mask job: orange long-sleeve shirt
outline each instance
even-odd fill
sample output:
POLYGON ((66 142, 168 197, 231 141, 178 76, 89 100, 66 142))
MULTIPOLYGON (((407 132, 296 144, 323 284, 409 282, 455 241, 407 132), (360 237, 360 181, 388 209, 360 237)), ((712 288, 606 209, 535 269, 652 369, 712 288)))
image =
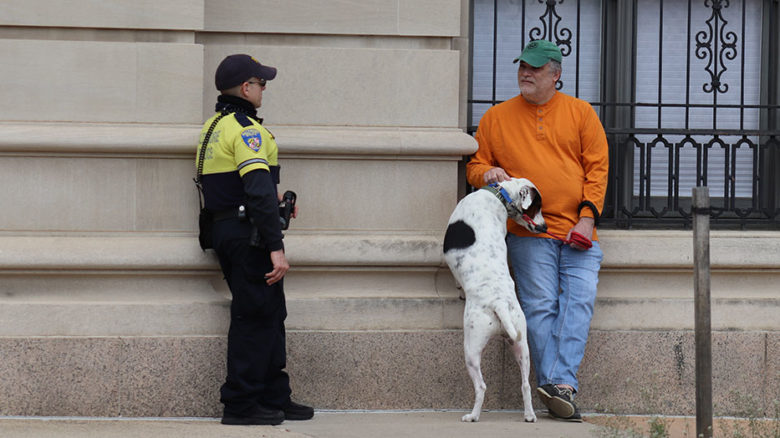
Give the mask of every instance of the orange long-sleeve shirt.
MULTIPOLYGON (((585 206, 578 215, 577 209, 581 202, 590 201, 602 212, 607 185, 608 169, 608 147, 605 133, 597 115, 589 103, 557 91, 552 99, 543 105, 530 104, 520 95, 490 108, 481 119, 476 136, 479 148, 467 165, 467 179, 475 188, 484 186, 483 174, 494 167, 502 167, 511 177, 526 178, 535 184, 542 196, 542 210, 549 231, 564 237, 578 221, 580 217, 593 217, 591 210, 585 206)), ((508 231, 521 236, 539 236, 508 220, 508 231)), ((599 240, 594 228, 593 240, 599 240)))

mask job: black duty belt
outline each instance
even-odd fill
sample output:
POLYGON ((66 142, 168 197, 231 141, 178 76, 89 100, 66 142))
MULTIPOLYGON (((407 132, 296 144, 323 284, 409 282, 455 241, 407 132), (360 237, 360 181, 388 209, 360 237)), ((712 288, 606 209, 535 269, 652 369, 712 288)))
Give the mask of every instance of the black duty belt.
POLYGON ((242 220, 246 218, 246 211, 243 205, 236 208, 218 211, 212 213, 213 221, 215 222, 228 219, 237 219, 242 220))

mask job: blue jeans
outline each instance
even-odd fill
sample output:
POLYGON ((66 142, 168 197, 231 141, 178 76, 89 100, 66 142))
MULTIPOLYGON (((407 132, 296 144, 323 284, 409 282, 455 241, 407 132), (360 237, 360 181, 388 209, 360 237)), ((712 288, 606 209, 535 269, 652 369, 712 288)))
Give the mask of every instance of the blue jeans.
POLYGON ((592 317, 597 288, 599 270, 603 255, 598 242, 593 241, 593 247, 586 251, 579 251, 557 240, 534 237, 521 237, 508 233, 507 246, 515 277, 517 294, 527 321, 528 338, 538 386, 549 384, 567 384, 578 390, 577 372, 583 357, 592 317))

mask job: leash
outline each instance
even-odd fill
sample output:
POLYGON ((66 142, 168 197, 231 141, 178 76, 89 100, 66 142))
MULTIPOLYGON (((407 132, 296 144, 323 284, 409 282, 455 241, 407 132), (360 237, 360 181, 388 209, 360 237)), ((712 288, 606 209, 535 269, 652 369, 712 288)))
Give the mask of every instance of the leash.
MULTIPOLYGON (((580 233, 573 231, 571 233, 571 238, 572 239, 568 240, 560 236, 550 232, 546 231, 544 233, 568 245, 569 244, 574 243, 585 248, 586 250, 591 248, 593 246, 592 241, 580 233)), ((526 213, 522 216, 524 220, 533 226, 536 227, 535 223, 526 213)))
MULTIPOLYGON (((586 249, 590 249, 593 246, 592 241, 580 233, 572 231, 570 241, 556 234, 545 231, 544 233, 568 245, 569 244, 574 243, 586 249)), ((507 191, 497 183, 493 183, 481 188, 488 190, 501 200, 504 204, 507 210, 512 209, 518 212, 518 210, 512 203, 511 197, 507 191)), ((522 214, 522 219, 535 228, 538 226, 527 214, 522 214)))

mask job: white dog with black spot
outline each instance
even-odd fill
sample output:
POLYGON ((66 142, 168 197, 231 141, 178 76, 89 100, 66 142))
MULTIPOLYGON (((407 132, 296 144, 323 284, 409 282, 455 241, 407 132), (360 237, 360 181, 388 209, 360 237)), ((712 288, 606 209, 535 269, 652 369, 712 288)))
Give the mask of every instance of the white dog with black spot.
POLYGON ((541 196, 532 182, 526 179, 513 179, 489 185, 466 196, 458 203, 449 220, 444 242, 444 257, 454 276, 465 292, 466 299, 464 313, 464 351, 467 370, 473 382, 475 393, 474 407, 470 413, 462 417, 463 422, 475 422, 479 420, 486 387, 481 371, 481 357, 483 349, 491 338, 498 335, 506 337, 522 372, 522 394, 524 405, 524 418, 526 422, 536 422, 536 417, 532 406, 529 379, 530 359, 526 330, 526 321, 516 296, 515 288, 507 264, 506 223, 509 217, 534 233, 546 232, 546 225, 541 213, 541 196))

